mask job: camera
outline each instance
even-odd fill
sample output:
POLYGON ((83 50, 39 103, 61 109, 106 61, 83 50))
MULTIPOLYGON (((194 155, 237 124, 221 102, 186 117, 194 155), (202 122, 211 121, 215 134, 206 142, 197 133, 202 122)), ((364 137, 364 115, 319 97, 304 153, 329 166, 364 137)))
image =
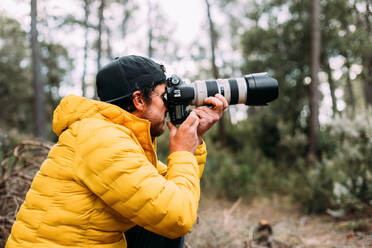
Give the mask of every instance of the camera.
POLYGON ((240 78, 224 79, 200 80, 190 83, 186 83, 176 75, 173 75, 166 80, 166 93, 164 97, 167 105, 170 118, 173 124, 181 124, 187 117, 190 111, 186 108, 190 105, 199 106, 204 105, 204 100, 208 97, 213 96, 218 93, 224 96, 230 105, 239 104, 245 104, 251 106, 267 105, 267 103, 275 100, 278 96, 278 84, 277 80, 267 75, 267 73, 256 73, 246 75, 240 78))

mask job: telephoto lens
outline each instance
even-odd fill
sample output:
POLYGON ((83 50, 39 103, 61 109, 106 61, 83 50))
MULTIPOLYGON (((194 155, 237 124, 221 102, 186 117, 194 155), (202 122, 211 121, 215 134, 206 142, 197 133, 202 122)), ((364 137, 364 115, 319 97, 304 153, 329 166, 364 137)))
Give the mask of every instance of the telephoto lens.
POLYGON ((190 84, 194 88, 195 96, 190 105, 200 106, 203 105, 204 99, 210 96, 213 96, 218 93, 224 96, 230 105, 239 104, 244 104, 253 106, 256 105, 265 105, 269 102, 275 100, 278 96, 278 85, 277 80, 271 77, 267 76, 267 73, 257 73, 253 74, 250 74, 240 78, 228 79, 206 80, 197 81, 190 84))
POLYGON ((267 75, 267 73, 257 73, 246 75, 240 78, 225 79, 200 80, 190 83, 184 83, 178 76, 174 75, 167 79, 166 98, 165 100, 168 107, 170 117, 172 122, 177 124, 182 123, 188 114, 188 110, 185 108, 189 105, 200 106, 204 105, 204 101, 207 97, 214 96, 218 93, 224 96, 230 105, 239 104, 244 104, 252 106, 266 105, 277 98, 279 93, 277 80, 267 75))

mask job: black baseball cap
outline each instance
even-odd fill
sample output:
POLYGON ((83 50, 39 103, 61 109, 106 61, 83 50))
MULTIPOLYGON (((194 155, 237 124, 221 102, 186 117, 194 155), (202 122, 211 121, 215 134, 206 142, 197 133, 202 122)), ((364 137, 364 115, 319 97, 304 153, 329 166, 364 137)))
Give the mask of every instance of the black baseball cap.
POLYGON ((102 68, 98 73, 96 77, 97 93, 101 101, 110 103, 127 97, 137 90, 145 88, 149 86, 154 82, 166 81, 166 77, 160 64, 158 64, 151 59, 135 55, 130 55, 128 56, 119 57, 102 68))

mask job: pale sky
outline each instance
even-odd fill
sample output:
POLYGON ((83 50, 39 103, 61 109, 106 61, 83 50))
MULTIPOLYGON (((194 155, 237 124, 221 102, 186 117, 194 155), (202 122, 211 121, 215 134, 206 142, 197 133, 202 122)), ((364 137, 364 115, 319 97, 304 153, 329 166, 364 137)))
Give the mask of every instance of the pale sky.
MULTIPOLYGON (((205 5, 204 0, 189 0, 185 1, 163 0, 152 0, 152 2, 159 3, 165 16, 174 32, 169 34, 174 39, 183 47, 189 46, 199 35, 202 24, 205 23, 205 5)), ((146 6, 141 6, 141 9, 135 13, 136 20, 134 25, 129 25, 129 32, 124 40, 118 35, 113 34, 111 42, 114 50, 114 56, 120 56, 128 54, 133 54, 146 55, 146 42, 142 41, 146 39, 146 22, 147 9, 146 6)), ((48 28, 54 33, 48 33, 49 37, 38 37, 58 42, 69 48, 70 54, 75 60, 74 70, 71 76, 71 80, 79 82, 82 72, 83 46, 83 30, 78 28, 70 29, 67 28, 63 31, 53 32, 52 24, 48 28)), ((39 1, 38 7, 39 13, 48 13, 49 15, 62 16, 71 14, 78 18, 83 19, 82 1, 70 0, 58 1, 60 0, 50 0, 46 1, 39 1)), ((13 17, 19 21, 25 31, 29 31, 30 27, 30 10, 29 1, 19 0, 1 0, 0 12, 4 12, 8 15, 13 17)), ((186 72, 185 65, 191 69, 193 65, 188 61, 184 61, 184 65, 170 64, 165 61, 158 61, 164 63, 167 67, 167 71, 174 73, 175 69, 179 73, 186 72)), ((106 10, 105 14, 106 22, 114 22, 122 17, 122 11, 111 7, 110 11, 106 10)), ((94 54, 91 54, 91 62, 87 67, 92 81, 97 70, 96 69, 94 54)), ((59 92, 64 95, 72 91, 79 95, 81 86, 76 83, 73 89, 66 87, 59 92)), ((90 40, 94 40, 96 35, 93 31, 90 34, 90 40)), ((90 16, 95 14, 94 6, 90 16)), ((147 1, 141 1, 140 4, 145 5, 147 1)), ((90 21, 95 22, 94 18, 91 17, 90 21)), ((157 61, 163 59, 156 57, 157 61)))
MULTIPOLYGON (((174 35, 180 40, 186 43, 189 43, 194 40, 205 18, 205 5, 203 0, 189 0, 185 1, 165 0, 151 0, 154 2, 158 2, 162 7, 163 11, 170 23, 176 26, 176 29, 174 35)), ((29 30, 30 16, 30 8, 28 2, 30 1, 18 0, 1 0, 0 8, 0 12, 4 12, 14 17, 23 24, 23 27, 26 31, 29 30)), ((61 16, 61 15, 72 14, 76 16, 83 15, 83 11, 77 0, 66 0, 62 1, 56 0, 49 0, 47 1, 38 1, 40 2, 38 6, 39 12, 43 12, 40 8, 45 8, 48 13, 61 16)), ((136 12, 136 15, 141 15, 146 14, 145 8, 140 14, 136 12)), ((122 13, 116 13, 119 15, 122 13)))

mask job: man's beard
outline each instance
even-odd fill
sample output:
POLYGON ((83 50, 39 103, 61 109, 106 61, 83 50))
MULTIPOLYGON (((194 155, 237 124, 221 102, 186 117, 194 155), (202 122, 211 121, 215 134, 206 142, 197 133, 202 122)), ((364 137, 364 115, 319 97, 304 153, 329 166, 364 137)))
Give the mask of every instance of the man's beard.
POLYGON ((150 129, 150 133, 152 138, 158 137, 164 133, 164 129, 163 126, 153 126, 151 125, 150 129))
MULTIPOLYGON (((151 122, 151 120, 155 118, 151 117, 151 112, 147 111, 145 111, 145 112, 141 117, 141 118, 149 120, 151 124, 150 125, 150 133, 152 138, 158 137, 164 133, 164 123, 166 115, 166 113, 164 114, 164 118, 160 123, 160 121, 156 123, 151 122)), ((155 119, 157 119, 156 117, 155 119)))

